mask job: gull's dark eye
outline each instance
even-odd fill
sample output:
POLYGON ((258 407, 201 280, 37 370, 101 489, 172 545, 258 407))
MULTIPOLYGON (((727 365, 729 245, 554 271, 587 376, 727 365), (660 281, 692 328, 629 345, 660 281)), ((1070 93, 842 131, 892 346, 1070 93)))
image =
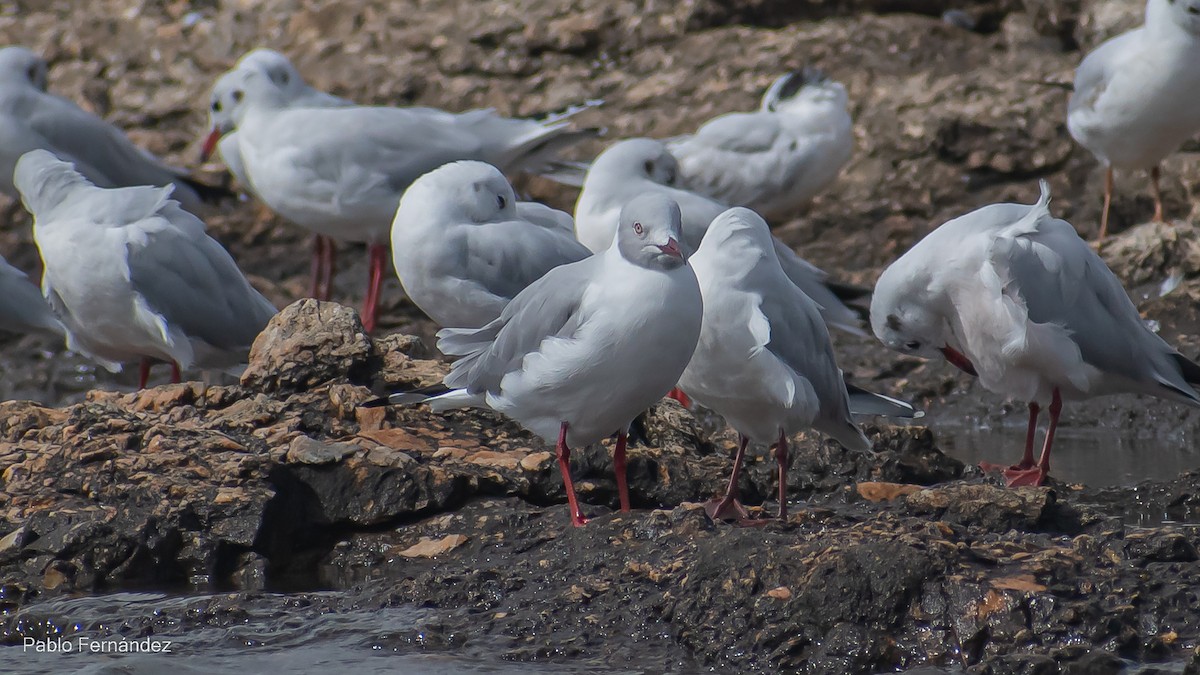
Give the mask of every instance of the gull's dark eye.
POLYGON ((221 103, 219 99, 214 99, 212 102, 211 107, 214 112, 220 112, 222 108, 221 103))
POLYGON ((644 232, 644 228, 640 222, 633 222, 633 229, 637 235, 642 235, 644 232))
POLYGON ((915 351, 921 348, 921 343, 918 341, 908 341, 904 343, 905 348, 911 351, 915 351))
POLYGON ((243 100, 244 96, 244 92, 241 90, 234 90, 231 95, 235 103, 239 103, 243 100))
POLYGON ((289 83, 289 76, 287 72, 281 72, 279 76, 280 82, 281 84, 286 85, 289 83))
POLYGON ((652 160, 646 160, 644 163, 644 169, 647 175, 653 175, 654 171, 654 164, 652 160))
POLYGON ((507 202, 503 195, 497 195, 497 199, 498 205, 501 210, 505 209, 507 202))

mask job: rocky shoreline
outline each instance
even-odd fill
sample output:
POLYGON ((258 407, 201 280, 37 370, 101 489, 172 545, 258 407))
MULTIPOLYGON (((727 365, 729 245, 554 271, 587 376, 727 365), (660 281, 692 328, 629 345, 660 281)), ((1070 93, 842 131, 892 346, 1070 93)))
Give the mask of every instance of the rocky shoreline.
MULTIPOLYGON (((870 426, 876 453, 852 454, 833 443, 800 436, 789 480, 796 511, 786 522, 745 529, 708 521, 698 503, 721 489, 734 438, 667 401, 647 419, 648 445, 631 449, 629 471, 635 511, 617 514, 608 447, 590 447, 573 458, 580 495, 594 519, 586 528, 570 528, 553 452, 499 416, 468 411, 437 417, 423 409, 357 409, 379 387, 434 381, 445 365, 421 358, 420 342, 399 336, 371 341, 349 308, 303 300, 283 311, 260 338, 239 386, 183 384, 124 394, 93 392, 85 403, 57 410, 22 401, 0 404, 0 575, 4 609, 3 644, 83 629, 21 608, 48 598, 129 588, 227 590, 196 616, 178 617, 175 630, 191 621, 219 621, 261 591, 340 589, 309 600, 338 609, 410 605, 437 610, 439 629, 418 648, 455 650, 464 641, 501 640, 504 659, 529 660, 604 656, 611 661, 649 641, 669 664, 748 672, 868 673, 925 666, 964 667, 973 673, 1114 672, 1119 661, 1200 663, 1191 651, 1200 642, 1200 526, 1173 523, 1150 527, 1127 526, 1120 514, 1149 500, 1186 517, 1200 492, 1200 471, 1161 484, 1097 491, 1068 485, 1010 490, 938 451, 933 433, 921 427, 870 426)), ((770 496, 772 462, 763 457, 751 462, 742 491, 749 504, 770 496)), ((157 620, 106 627, 126 637, 155 635, 157 620)))

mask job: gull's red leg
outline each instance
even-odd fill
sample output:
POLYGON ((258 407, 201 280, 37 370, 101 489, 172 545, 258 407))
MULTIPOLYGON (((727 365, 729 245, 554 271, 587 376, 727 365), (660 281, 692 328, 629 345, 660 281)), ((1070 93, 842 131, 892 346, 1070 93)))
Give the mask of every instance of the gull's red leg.
POLYGON ((1161 175, 1159 166, 1157 165, 1151 169, 1152 187, 1155 207, 1153 219, 1153 222, 1165 223, 1160 182, 1161 175))
POLYGON ((1029 411, 1029 419, 1024 453, 1019 463, 1008 467, 984 461, 979 464, 980 468, 985 472, 996 471, 1024 470, 1034 467, 1033 448, 1035 440, 1037 423, 1040 411, 1039 405, 1035 402, 1028 403, 1029 411))
POLYGON ((614 466, 620 506, 620 511, 627 512, 631 511, 627 480, 627 466, 626 459, 627 431, 623 430, 618 433, 614 453, 614 466))
POLYGON ((567 496, 571 519, 573 526, 579 527, 587 523, 587 519, 583 517, 578 504, 569 466, 570 452, 566 439, 568 428, 568 423, 564 421, 560 427, 560 432, 556 448, 556 452, 564 484, 565 491, 567 496))
POLYGON ((775 453, 779 472, 779 482, 778 489, 779 509, 778 518, 785 521, 787 517, 787 493, 786 489, 787 485, 786 476, 788 468, 788 444, 786 434, 781 428, 779 439, 776 445, 775 453))
POLYGON ((175 384, 180 383, 182 379, 181 374, 180 368, 178 363, 174 361, 171 362, 172 372, 172 376, 171 383, 175 384))
POLYGON ((1041 485, 1048 475, 1050 468, 1050 456, 1062 406, 1062 402, 1059 389, 1055 388, 1052 393, 1052 400, 1048 408, 1049 412, 1049 423, 1041 455, 1036 466, 1023 470, 1011 469, 1005 472, 1006 482, 1009 487, 1041 485))
POLYGON ((151 360, 147 357, 142 357, 139 366, 139 383, 138 388, 143 389, 146 387, 150 373, 151 365, 151 360))
POLYGON ((741 520, 749 520, 749 514, 739 500, 740 491, 739 484, 740 473, 749 439, 745 436, 739 434, 739 446, 735 456, 733 470, 723 497, 710 500, 705 504, 705 511, 712 520, 724 519, 741 520))
POLYGON ((363 323, 365 330, 369 333, 374 331, 377 321, 377 314, 380 292, 383 280, 383 276, 386 265, 387 246, 382 244, 372 244, 368 246, 369 266, 369 279, 367 293, 364 300, 363 323))
POLYGON ((675 386, 667 395, 666 397, 674 400, 680 403, 684 407, 691 410, 692 403, 691 399, 682 390, 675 386))

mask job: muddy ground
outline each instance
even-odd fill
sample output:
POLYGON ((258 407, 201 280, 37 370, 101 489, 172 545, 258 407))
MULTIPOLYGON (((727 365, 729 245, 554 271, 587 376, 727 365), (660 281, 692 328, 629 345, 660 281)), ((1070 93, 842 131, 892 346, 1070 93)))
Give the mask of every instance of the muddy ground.
MULTIPOLYGON (((1013 495, 939 452, 936 434, 886 427, 872 431, 890 453, 855 458, 810 438, 793 468, 793 497, 809 501, 788 523, 747 531, 714 526, 690 505, 719 488, 730 439, 668 406, 658 439, 633 459, 635 514, 600 517, 582 532, 565 528, 558 473, 539 442, 491 416, 390 413, 388 420, 360 419, 352 404, 411 367, 419 378, 436 377, 436 363, 403 359, 396 339, 307 377, 299 367, 297 382, 166 388, 132 396, 131 373, 112 376, 42 339, 0 337, 0 399, 33 399, 52 407, 6 403, 0 451, 4 487, 0 561, 6 601, 18 606, 49 594, 129 587, 357 589, 336 603, 413 603, 468 610, 469 626, 447 624, 446 636, 512 635, 511 658, 616 654, 661 637, 664 664, 867 673, 928 663, 969 666, 981 672, 1057 672, 1092 647, 1138 661, 1182 660, 1199 642, 1194 473, 1133 488, 1100 489, 1064 484, 1013 495), (454 547, 435 559, 398 555, 422 537, 454 547), (1160 514, 1145 531, 1126 524, 1133 511, 1160 514), (865 495, 863 484, 935 485, 932 491, 867 486, 865 495)), ((22 0, 0 4, 1 41, 33 48, 51 60, 50 87, 126 128, 137 141, 181 166, 196 166, 210 82, 242 52, 263 45, 286 52, 314 85, 366 103, 434 105, 453 110, 490 106, 512 115, 531 115, 599 97, 606 105, 579 115, 579 124, 605 126, 611 138, 685 133, 716 113, 754 107, 763 88, 784 69, 816 64, 847 85, 856 124, 856 153, 839 181, 795 219, 775 224, 781 238, 840 279, 870 285, 883 267, 935 225, 985 203, 1035 200, 1038 177, 1052 184, 1054 210, 1086 235, 1095 232, 1101 201, 1100 167, 1066 134, 1066 91, 1036 81, 1068 81, 1083 52, 1138 21, 1141 3, 1129 1, 700 0, 674 3, 589 0, 176 2, 22 0)), ((1163 335, 1192 357, 1200 353, 1200 243, 1193 228, 1200 173, 1194 154, 1180 153, 1164 165, 1166 206, 1172 225, 1141 225, 1152 213, 1146 176, 1119 174, 1111 240, 1100 249, 1163 335), (1181 285, 1159 298, 1161 283, 1172 276, 1181 285)), ((841 365, 857 383, 912 399, 927 409, 932 429, 1022 425, 1025 409, 988 394, 946 365, 896 357, 870 341, 838 337, 841 365)), ((261 289, 282 308, 306 293, 308 241, 304 234, 242 202, 201 214, 261 289)), ((1063 426, 1126 438, 1133 447, 1196 447, 1200 418, 1182 406, 1126 395, 1067 407, 1063 426)), ((432 333, 392 278, 385 287, 381 335, 432 333)), ((37 266, 27 216, 0 224, 0 252, 27 271, 37 266)), ((605 453, 599 447, 579 456, 585 502, 611 503, 605 453)), ((357 306, 366 277, 363 250, 348 246, 340 255, 337 295, 357 306)), ((523 185, 533 196, 570 210, 575 192, 536 179, 523 185)), ((747 497, 770 495, 769 463, 760 460, 748 474, 747 497)), ((9 639, 41 628, 9 622, 9 639)), ((220 165, 208 164, 197 172, 220 180, 220 165)), ((1018 450, 997 442, 998 460, 1018 450)), ((246 600, 236 594, 214 616, 246 600)))

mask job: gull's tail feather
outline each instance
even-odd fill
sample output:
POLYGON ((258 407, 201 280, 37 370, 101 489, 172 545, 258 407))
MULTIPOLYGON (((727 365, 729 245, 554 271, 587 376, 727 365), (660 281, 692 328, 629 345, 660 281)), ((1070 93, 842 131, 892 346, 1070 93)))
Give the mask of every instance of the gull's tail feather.
MULTIPOLYGON (((544 176, 551 179, 561 176, 567 181, 577 181, 578 186, 582 184, 582 177, 577 178, 577 173, 565 171, 571 166, 559 158, 559 154, 566 149, 587 140, 597 138, 605 133, 603 128, 565 129, 547 128, 548 133, 542 134, 514 150, 507 165, 508 170, 544 176)), ((569 185, 577 183, 565 182, 569 185)))
POLYGON ((604 99, 590 99, 581 103, 569 105, 565 108, 560 110, 548 111, 532 115, 531 118, 548 124, 556 123, 574 116, 586 110, 602 106, 604 103, 604 99))
POLYGON ((852 414, 867 415, 879 415, 891 417, 918 419, 924 416, 924 412, 907 402, 863 389, 854 385, 846 383, 846 387, 852 414))
POLYGON ((1200 385, 1200 365, 1175 351, 1171 356, 1175 362, 1185 383, 1192 386, 1192 390, 1185 390, 1160 379, 1160 383, 1165 387, 1178 394, 1194 405, 1200 404, 1200 394, 1196 388, 1200 385))
POLYGON ((441 382, 433 385, 395 392, 383 397, 372 399, 361 404, 358 406, 365 408, 380 407, 390 405, 406 405, 419 404, 427 401, 432 398, 446 394, 453 391, 441 382))

